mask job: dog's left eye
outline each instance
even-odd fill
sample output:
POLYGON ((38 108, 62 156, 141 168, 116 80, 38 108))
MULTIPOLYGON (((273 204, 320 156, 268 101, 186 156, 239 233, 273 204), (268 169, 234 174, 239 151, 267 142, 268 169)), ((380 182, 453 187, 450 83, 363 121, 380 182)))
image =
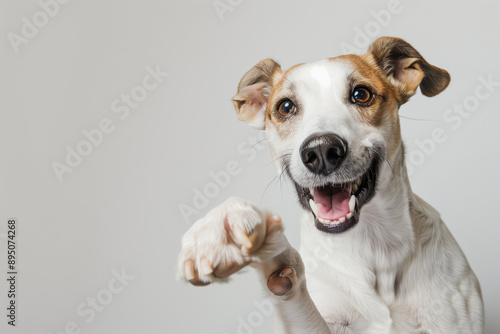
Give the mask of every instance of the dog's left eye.
POLYGON ((296 111, 296 108, 294 104, 289 100, 284 100, 278 105, 277 112, 280 116, 284 117, 288 116, 292 114, 296 111))
POLYGON ((357 103, 364 104, 370 101, 373 95, 369 89, 365 87, 356 87, 353 91, 351 95, 351 98, 352 102, 357 103))

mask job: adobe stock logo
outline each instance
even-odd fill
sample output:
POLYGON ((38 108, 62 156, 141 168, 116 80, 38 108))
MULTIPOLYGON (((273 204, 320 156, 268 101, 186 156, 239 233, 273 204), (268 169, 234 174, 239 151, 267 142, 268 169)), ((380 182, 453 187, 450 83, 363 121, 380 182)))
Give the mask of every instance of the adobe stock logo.
POLYGON ((215 0, 212 4, 218 16, 221 21, 224 21, 224 16, 226 12, 231 12, 242 3, 243 0, 215 0))
POLYGON ((478 83, 471 94, 467 96, 459 103, 455 103, 443 112, 442 118, 447 127, 437 127, 433 129, 429 137, 422 139, 415 139, 414 141, 416 148, 406 154, 406 165, 409 177, 411 176, 419 166, 423 165, 425 161, 437 151, 438 147, 449 139, 449 133, 458 130, 462 125, 465 119, 469 119, 472 115, 480 110, 481 103, 492 97, 500 85, 500 81, 494 81, 492 74, 486 76, 478 76, 478 83))
POLYGON ((110 105, 111 111, 119 121, 114 121, 109 117, 103 117, 98 123, 96 127, 89 129, 83 129, 81 132, 84 137, 73 146, 69 145, 65 145, 66 154, 64 160, 51 162, 51 166, 59 182, 63 182, 65 174, 72 173, 84 160, 88 156, 99 146, 103 143, 106 136, 113 132, 120 123, 131 115, 132 111, 138 109, 141 103, 155 90, 164 82, 165 78, 170 74, 161 70, 159 64, 155 67, 149 66, 145 67, 146 72, 140 84, 133 86, 128 93, 122 93, 119 98, 114 99, 110 105))
MULTIPOLYGON (((247 315, 246 318, 238 315, 237 320, 238 324, 236 330, 236 334, 251 334, 256 333, 256 329, 260 328, 264 323, 266 319, 273 315, 275 311, 273 301, 269 297, 261 301, 254 301, 253 304, 256 309, 247 315)), ((225 334, 229 334, 229 332, 225 332, 225 334)))
POLYGON ((374 19, 369 21, 364 25, 363 29, 356 25, 353 29, 355 33, 355 35, 353 39, 354 45, 344 42, 340 44, 341 51, 345 54, 353 53, 356 54, 362 54, 374 39, 380 36, 383 29, 384 28, 390 25, 394 16, 401 13, 404 8, 399 0, 389 0, 387 4, 387 8, 376 11, 370 11, 370 15, 374 19))
POLYGON ((16 55, 20 50, 20 45, 26 45, 39 34, 40 29, 44 28, 49 23, 50 19, 56 17, 58 14, 62 5, 68 4, 71 0, 40 0, 38 3, 40 10, 34 13, 30 19, 25 16, 21 17, 22 25, 20 30, 20 34, 13 32, 8 32, 7 37, 16 55))
POLYGON ((255 160, 259 151, 263 151, 266 147, 266 144, 262 142, 267 138, 265 132, 261 131, 257 136, 251 135, 244 139, 237 147, 237 152, 240 157, 245 157, 244 162, 240 162, 234 159, 227 162, 222 170, 214 171, 209 171, 209 181, 202 186, 193 188, 192 193, 193 195, 190 201, 186 202, 180 203, 178 207, 180 212, 186 223, 192 223, 194 217, 199 216, 202 211, 220 194, 223 189, 227 188, 232 180, 244 171, 246 164, 250 163, 255 160))
POLYGON ((55 332, 51 332, 48 334, 79 334, 86 333, 89 331, 85 331, 85 325, 86 325, 92 322, 107 309, 111 307, 107 305, 112 303, 119 294, 123 293, 125 289, 136 277, 127 273, 124 267, 120 271, 113 269, 111 272, 112 276, 104 287, 91 296, 88 297, 76 306, 76 315, 79 317, 78 320, 69 321, 63 325, 61 329, 55 332))

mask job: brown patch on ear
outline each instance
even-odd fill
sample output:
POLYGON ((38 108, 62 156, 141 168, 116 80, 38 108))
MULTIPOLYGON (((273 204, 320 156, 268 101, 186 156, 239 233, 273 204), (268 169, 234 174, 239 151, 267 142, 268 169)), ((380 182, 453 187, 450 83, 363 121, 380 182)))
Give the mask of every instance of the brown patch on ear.
POLYGON ((417 87, 420 87, 422 94, 429 97, 437 95, 447 87, 450 81, 450 76, 447 71, 430 64, 421 56, 419 52, 408 43, 401 39, 390 37, 380 37, 370 47, 367 53, 363 56, 368 62, 370 57, 389 80, 397 89, 401 98, 401 104, 406 102, 411 96, 415 94, 417 87))
POLYGON ((418 58, 408 58, 400 60, 396 65, 393 76, 399 82, 403 84, 403 87, 406 91, 406 93, 410 93, 416 91, 422 80, 425 76, 424 72, 422 71, 421 67, 418 63, 418 58))
POLYGON ((251 121, 262 108, 265 104, 266 106, 268 93, 264 90, 268 89, 268 84, 262 82, 247 86, 242 88, 233 98, 233 103, 238 115, 239 119, 247 122, 251 121))
POLYGON ((243 88, 250 85, 260 82, 264 82, 271 86, 273 85, 274 76, 277 72, 281 73, 281 68, 278 63, 271 59, 264 59, 258 63, 245 74, 240 81, 238 87, 238 92, 243 88))
POLYGON ((449 84, 450 80, 451 80, 450 76, 448 72, 442 69, 427 63, 424 72, 428 73, 421 82, 420 87, 422 93, 426 96, 431 97, 436 95, 443 91, 449 84))
POLYGON ((259 129, 264 129, 265 121, 265 112, 270 93, 273 86, 277 79, 277 76, 282 73, 280 65, 273 60, 266 59, 261 61, 257 64, 244 75, 240 81, 238 87, 238 92, 233 98, 233 103, 239 118, 250 123, 250 125, 259 129))

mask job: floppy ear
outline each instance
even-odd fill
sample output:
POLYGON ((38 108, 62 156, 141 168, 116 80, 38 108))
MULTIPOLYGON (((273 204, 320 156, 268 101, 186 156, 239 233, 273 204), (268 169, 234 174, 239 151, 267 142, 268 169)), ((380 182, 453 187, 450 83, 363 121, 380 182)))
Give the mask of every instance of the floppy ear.
POLYGON ((239 82, 237 94, 233 98, 233 103, 240 120, 244 120, 257 129, 264 129, 265 125, 265 112, 268 100, 273 84, 276 80, 276 76, 282 73, 280 65, 273 60, 266 59, 261 61, 246 73, 239 82))
POLYGON ((430 97, 437 95, 447 87, 450 81, 450 76, 448 72, 430 64, 421 56, 419 52, 408 43, 401 39, 390 37, 382 37, 373 42, 365 56, 372 56, 374 60, 382 71, 389 79, 399 92, 401 97, 401 103, 405 103, 410 97, 414 95, 419 85, 423 95, 430 97))

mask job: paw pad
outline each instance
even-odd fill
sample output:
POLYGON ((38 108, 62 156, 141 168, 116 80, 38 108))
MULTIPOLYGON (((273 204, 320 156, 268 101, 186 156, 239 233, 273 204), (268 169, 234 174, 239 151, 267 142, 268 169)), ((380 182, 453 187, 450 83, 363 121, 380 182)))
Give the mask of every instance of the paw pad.
POLYGON ((297 281, 296 274, 295 270, 291 267, 286 267, 273 272, 269 277, 267 283, 269 290, 274 294, 278 296, 282 296, 290 292, 293 288, 297 281))

